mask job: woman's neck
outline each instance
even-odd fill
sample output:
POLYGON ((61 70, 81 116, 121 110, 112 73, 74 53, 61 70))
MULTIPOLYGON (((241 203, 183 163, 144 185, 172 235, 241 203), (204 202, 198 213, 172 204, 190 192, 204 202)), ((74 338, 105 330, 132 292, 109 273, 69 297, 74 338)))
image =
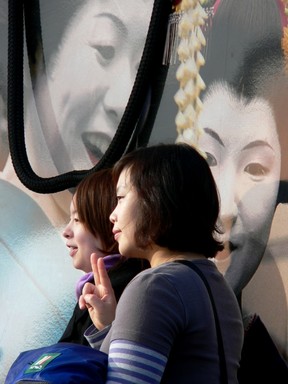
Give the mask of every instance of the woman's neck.
POLYGON ((151 254, 150 263, 151 267, 156 267, 164 263, 176 261, 174 260, 191 260, 202 259, 206 259, 205 255, 189 252, 180 252, 170 251, 169 249, 165 248, 159 248, 154 251, 152 255, 151 254))

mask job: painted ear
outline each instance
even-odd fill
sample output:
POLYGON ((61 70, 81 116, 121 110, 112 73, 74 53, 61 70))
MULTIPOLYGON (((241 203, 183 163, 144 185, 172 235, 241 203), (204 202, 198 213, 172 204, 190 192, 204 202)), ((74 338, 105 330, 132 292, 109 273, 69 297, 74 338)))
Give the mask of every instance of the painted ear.
MULTIPOLYGON (((147 26, 139 59, 131 92, 119 121, 114 117, 114 133, 109 140, 103 131, 101 137, 90 139, 93 128, 89 126, 89 111, 85 114, 85 106, 102 91, 95 89, 93 94, 87 90, 87 94, 79 98, 80 93, 73 98, 74 87, 71 93, 67 92, 65 102, 70 105, 75 102, 79 102, 70 114, 69 135, 78 134, 81 140, 81 148, 67 144, 67 140, 63 136, 55 112, 55 99, 51 93, 49 65, 53 62, 51 51, 51 40, 57 40, 55 51, 59 52, 65 43, 59 36, 65 36, 66 27, 71 30, 71 18, 78 14, 83 18, 83 9, 90 1, 67 2, 66 8, 59 6, 60 2, 52 1, 48 5, 38 0, 21 1, 9 0, 8 51, 8 123, 9 145, 13 165, 20 181, 29 189, 38 193, 53 193, 75 187, 84 176, 93 171, 112 165, 126 152, 138 146, 144 146, 148 143, 163 91, 169 65, 163 65, 163 55, 169 14, 172 10, 172 2, 165 0, 151 0, 151 11, 147 20, 147 26), (73 154, 83 151, 87 163, 73 161, 73 154), (97 140, 98 152, 90 150, 97 140), (23 42, 27 43, 27 60, 23 60, 26 55, 23 42), (79 134, 83 126, 87 127, 87 132, 79 134), (54 8, 52 21, 49 6, 54 8), (59 14, 64 9, 64 13, 61 18, 59 14), (50 24, 50 31, 45 30, 50 24), (51 21, 53 26, 53 31, 51 31, 51 21)), ((95 51, 93 58, 97 55, 101 65, 107 69, 105 76, 109 77, 109 60, 115 53, 115 47, 109 46, 101 36, 106 24, 110 33, 115 18, 114 14, 104 22, 99 18, 99 31, 93 35, 98 37, 86 44, 95 51)), ((139 8, 139 16, 143 19, 140 2, 133 0, 125 1, 127 9, 139 8), (128 1, 132 3, 127 7, 128 1)), ((73 51, 73 55, 81 64, 81 51, 73 51)), ((65 107, 58 104, 62 115, 66 113, 65 107)), ((118 71, 121 78, 126 68, 122 67, 118 71)), ((100 131, 105 119, 99 118, 100 131)), ((121 34, 126 34, 124 23, 121 27, 121 34)), ((74 64, 67 60, 67 69, 74 64)), ((71 84, 75 85, 76 79, 71 79, 71 84)), ((147 7, 147 2, 143 1, 143 6, 147 7)), ((110 13, 105 6, 105 14, 110 13)), ((82 79, 87 75, 83 72, 82 79)), ((139 40, 135 35, 135 41, 139 40)), ((53 61, 57 64, 57 59, 53 61)))

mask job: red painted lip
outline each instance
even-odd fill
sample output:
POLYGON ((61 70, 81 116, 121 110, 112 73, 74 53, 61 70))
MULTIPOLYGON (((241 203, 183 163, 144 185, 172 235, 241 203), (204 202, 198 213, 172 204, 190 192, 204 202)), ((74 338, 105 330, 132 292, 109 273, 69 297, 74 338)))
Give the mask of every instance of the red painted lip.
POLYGON ((82 140, 84 144, 89 157, 93 165, 96 165, 105 153, 108 148, 110 144, 112 139, 105 133, 101 132, 83 132, 81 136, 82 140))
POLYGON ((87 150, 87 152, 91 162, 93 165, 94 167, 99 161, 99 159, 95 157, 93 153, 86 148, 87 150))

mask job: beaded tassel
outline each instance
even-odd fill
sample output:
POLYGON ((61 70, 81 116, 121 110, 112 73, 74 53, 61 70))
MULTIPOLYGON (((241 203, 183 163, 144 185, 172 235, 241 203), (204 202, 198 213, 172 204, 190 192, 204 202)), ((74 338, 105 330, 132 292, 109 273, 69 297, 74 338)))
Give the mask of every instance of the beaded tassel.
POLYGON ((172 12, 169 16, 166 36, 166 40, 164 49, 163 62, 161 62, 165 65, 176 64, 177 58, 177 48, 179 41, 178 27, 182 14, 179 4, 182 0, 174 0, 172 6, 172 12))
POLYGON ((200 67, 205 64, 205 60, 201 52, 202 47, 206 45, 206 41, 202 31, 202 29, 208 16, 203 7, 204 0, 181 0, 180 9, 182 16, 179 22, 178 30, 180 42, 178 48, 178 56, 180 63, 176 75, 176 77, 180 84, 180 88, 174 97, 174 99, 179 109, 175 119, 177 132, 178 132, 177 142, 186 142, 191 145, 197 147, 199 137, 203 129, 199 126, 198 117, 202 109, 202 103, 200 99, 200 92, 205 89, 205 84, 199 74, 200 67))

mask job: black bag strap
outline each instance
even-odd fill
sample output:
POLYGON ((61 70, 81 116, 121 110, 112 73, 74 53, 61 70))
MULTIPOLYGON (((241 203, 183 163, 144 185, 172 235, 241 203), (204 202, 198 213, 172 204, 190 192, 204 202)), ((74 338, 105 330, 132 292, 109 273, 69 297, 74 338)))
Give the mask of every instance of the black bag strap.
POLYGON ((218 348, 220 364, 220 375, 221 383, 224 384, 228 384, 227 368, 223 342, 221 329, 219 320, 215 303, 211 289, 211 288, 206 278, 203 273, 193 262, 186 260, 176 260, 176 262, 178 262, 187 266, 195 271, 200 277, 203 281, 205 285, 208 292, 213 309, 215 321, 217 336, 218 344, 218 348))

